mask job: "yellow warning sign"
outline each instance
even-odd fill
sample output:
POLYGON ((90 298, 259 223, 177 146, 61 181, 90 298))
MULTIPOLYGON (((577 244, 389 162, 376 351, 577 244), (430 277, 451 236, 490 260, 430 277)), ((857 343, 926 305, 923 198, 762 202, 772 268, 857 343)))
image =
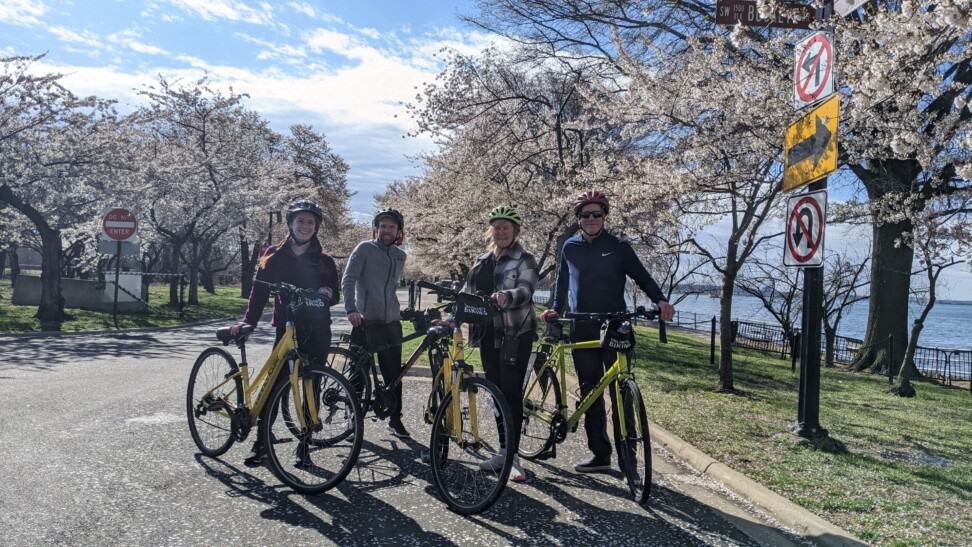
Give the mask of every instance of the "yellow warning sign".
POLYGON ((787 128, 785 139, 785 165, 783 187, 783 191, 791 191, 824 177, 837 169, 837 137, 839 118, 839 95, 834 95, 787 128))

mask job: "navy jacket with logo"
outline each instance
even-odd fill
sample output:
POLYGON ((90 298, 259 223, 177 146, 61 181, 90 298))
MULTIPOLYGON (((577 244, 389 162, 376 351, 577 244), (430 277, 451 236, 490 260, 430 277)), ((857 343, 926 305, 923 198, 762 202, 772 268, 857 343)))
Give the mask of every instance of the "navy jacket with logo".
MULTIPOLYGON (((631 277, 654 303, 665 299, 663 293, 639 259, 630 244, 603 230, 600 235, 589 242, 579 233, 566 241, 562 249, 558 270, 553 307, 560 315, 566 311, 591 313, 621 311, 626 309, 624 290, 627 277, 631 277)), ((574 340, 587 339, 592 335, 595 339, 597 332, 596 325, 583 325, 577 324, 574 334, 582 337, 574 340)))

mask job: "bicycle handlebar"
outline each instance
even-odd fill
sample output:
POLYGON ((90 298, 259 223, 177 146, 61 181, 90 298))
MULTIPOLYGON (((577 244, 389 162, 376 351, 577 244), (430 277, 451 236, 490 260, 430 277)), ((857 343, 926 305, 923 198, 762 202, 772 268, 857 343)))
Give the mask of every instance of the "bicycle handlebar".
POLYGON ((417 285, 428 290, 433 293, 437 294, 443 298, 449 300, 453 300, 457 297, 458 293, 457 291, 426 281, 418 281, 417 285))
POLYGON ((570 320, 576 319, 581 320, 605 321, 614 319, 629 320, 637 317, 641 317, 650 320, 654 320, 658 318, 660 313, 657 309, 648 310, 640 306, 634 311, 604 312, 600 313, 572 312, 565 313, 564 318, 570 320))
POLYGON ((297 296, 319 296, 324 298, 330 304, 330 300, 322 293, 320 293, 316 290, 299 288, 292 284, 284 282, 273 283, 255 279, 254 282, 267 285, 272 293, 280 294, 288 299, 297 296))

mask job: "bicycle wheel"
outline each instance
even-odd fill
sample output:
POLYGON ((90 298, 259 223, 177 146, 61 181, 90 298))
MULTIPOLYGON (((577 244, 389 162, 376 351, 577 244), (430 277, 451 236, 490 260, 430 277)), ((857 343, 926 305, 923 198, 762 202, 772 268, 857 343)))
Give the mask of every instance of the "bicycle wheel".
POLYGON ((271 468, 277 477, 296 491, 305 494, 319 494, 339 484, 354 466, 361 448, 364 425, 359 403, 346 379, 336 371, 326 368, 319 370, 304 370, 299 397, 295 400, 290 382, 284 382, 275 389, 268 402, 269 411, 260 433, 271 468))
POLYGON ((341 373, 349 382, 361 405, 362 414, 366 414, 370 407, 373 387, 369 371, 370 356, 363 351, 353 346, 347 348, 340 346, 332 346, 329 351, 327 361, 329 367, 341 373))
POLYGON ((530 368, 527 373, 523 403, 523 418, 518 453, 526 459, 535 459, 546 451, 554 441, 553 431, 551 427, 552 420, 561 407, 562 403, 562 396, 556 376, 552 368, 543 368, 538 378, 536 369, 530 368))
POLYGON ((196 360, 190 373, 187 391, 187 414, 190 433, 200 452, 207 456, 214 457, 224 454, 235 441, 232 425, 232 413, 237 407, 237 394, 242 384, 239 378, 227 379, 239 370, 234 358, 225 350, 218 348, 208 348, 202 352, 196 360))
POLYGON ((634 379, 629 378, 622 386, 621 395, 625 417, 627 438, 618 441, 618 452, 623 456, 622 469, 627 479, 628 485, 634 500, 642 506, 646 503, 651 489, 652 479, 651 445, 646 411, 641 393, 634 379))
POLYGON ((480 512, 492 505, 505 487, 512 465, 514 453, 502 447, 502 440, 513 438, 512 414, 502 394, 494 384, 483 378, 467 378, 461 385, 459 401, 453 401, 451 392, 446 393, 434 419, 430 443, 430 457, 435 485, 452 510, 461 514, 472 514, 480 512), (460 423, 453 424, 453 408, 459 404, 460 423))

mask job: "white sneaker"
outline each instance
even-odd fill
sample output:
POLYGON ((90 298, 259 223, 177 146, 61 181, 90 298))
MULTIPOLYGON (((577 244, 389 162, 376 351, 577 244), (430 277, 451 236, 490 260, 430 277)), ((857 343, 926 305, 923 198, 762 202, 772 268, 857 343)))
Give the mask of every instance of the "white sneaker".
POLYGON ((506 460, 506 453, 505 449, 501 449, 501 451, 490 458, 479 463, 479 469, 486 471, 491 471, 495 472, 501 470, 506 460))
POLYGON ((509 478, 514 482, 520 483, 525 481, 526 477, 525 473, 521 467, 518 455, 513 457, 514 458, 512 467, 509 478))

